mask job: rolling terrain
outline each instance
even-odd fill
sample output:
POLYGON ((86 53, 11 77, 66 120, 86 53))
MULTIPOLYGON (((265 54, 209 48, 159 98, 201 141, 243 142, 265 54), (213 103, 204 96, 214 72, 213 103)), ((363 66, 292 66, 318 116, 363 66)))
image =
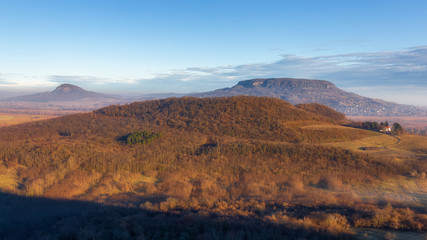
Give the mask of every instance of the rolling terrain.
POLYGON ((0 128, 0 187, 2 193, 0 222, 7 223, 0 227, 0 237, 12 239, 98 238, 147 239, 294 239, 298 237, 310 239, 353 239, 364 229, 387 231, 408 231, 421 238, 426 230, 427 212, 426 165, 426 138, 421 136, 401 135, 396 137, 371 131, 347 127, 348 120, 342 114, 320 104, 293 105, 277 98, 240 96, 213 98, 173 98, 106 107, 90 112, 0 128), (22 208, 27 209, 27 218, 12 214, 22 208), (16 226, 26 226, 26 230, 16 232, 16 226), (36 208, 45 208, 46 214, 41 214, 36 208))

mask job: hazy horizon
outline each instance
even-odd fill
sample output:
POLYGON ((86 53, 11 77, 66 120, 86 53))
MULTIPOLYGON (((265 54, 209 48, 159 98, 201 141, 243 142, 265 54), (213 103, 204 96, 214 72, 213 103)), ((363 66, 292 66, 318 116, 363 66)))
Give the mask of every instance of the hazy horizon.
POLYGON ((4 93, 49 91, 61 83, 71 83, 92 91, 117 94, 185 93, 210 91, 235 85, 238 81, 256 78, 305 78, 331 81, 338 87, 364 96, 404 104, 423 106, 427 101, 427 33, 422 30, 427 28, 427 3, 423 1, 409 1, 404 4, 398 1, 390 1, 386 3, 362 1, 354 2, 331 1, 326 4, 315 1, 287 2, 243 1, 224 1, 206 2, 192 1, 178 2, 170 1, 162 2, 128 1, 124 2, 104 1, 19 1, 1 1, 0 6, 0 27, 2 35, 0 42, 0 93, 4 93))
MULTIPOLYGON (((419 100, 419 96, 416 94, 409 99, 408 99, 406 95, 402 96, 396 98, 396 96, 387 98, 388 97, 382 98, 378 97, 378 88, 377 90, 373 88, 369 89, 360 89, 363 90, 369 90, 364 93, 356 88, 354 89, 350 88, 346 89, 342 89, 351 92, 356 93, 361 96, 370 98, 383 100, 400 104, 412 105, 422 107, 427 107, 426 103, 412 100, 419 100), (372 91, 371 96, 368 92, 372 91)), ((151 95, 155 95, 180 94, 184 95, 188 94, 203 93, 201 92, 171 92, 173 91, 165 92, 142 92, 127 90, 129 91, 113 91, 106 89, 97 89, 96 86, 91 88, 83 88, 84 90, 96 92, 101 93, 114 95, 126 98, 136 98, 151 95)), ((62 84, 73 84, 77 86, 81 87, 82 84, 74 83, 69 83, 65 82, 63 83, 57 83, 57 85, 50 87, 26 88, 14 89, 11 91, 0 91, 0 101, 8 98, 35 94, 45 92, 50 92, 62 84)), ((235 85, 225 86, 218 89, 231 87, 235 85)), ((422 95, 424 90, 418 90, 422 95)), ((213 89, 208 91, 218 90, 216 89, 213 89)), ((415 91, 418 89, 413 89, 411 90, 415 91)), ((387 94, 387 91, 384 92, 387 94)), ((401 89, 402 91, 405 89, 401 89)))

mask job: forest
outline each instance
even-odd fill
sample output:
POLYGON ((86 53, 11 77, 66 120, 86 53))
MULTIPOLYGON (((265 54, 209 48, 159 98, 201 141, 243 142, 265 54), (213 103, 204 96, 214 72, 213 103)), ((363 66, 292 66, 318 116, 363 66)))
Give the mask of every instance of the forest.
POLYGON ((427 165, 423 159, 407 162, 326 145, 330 143, 352 141, 378 136, 382 133, 353 127, 344 115, 320 104, 305 104, 294 106, 282 100, 270 98, 241 96, 218 98, 173 98, 110 106, 88 113, 70 115, 58 118, 0 128, 0 173, 2 196, 0 222, 9 222, 0 226, 0 237, 11 239, 210 239, 350 239, 357 237, 355 229, 368 228, 417 232, 424 233, 427 229, 427 213, 425 207, 396 199, 361 197, 357 189, 370 189, 392 179, 401 178, 424 181, 419 177, 409 175, 415 170, 419 173, 427 172, 427 165), (14 211, 26 202, 43 205, 50 213, 43 216, 30 206, 27 217, 14 216, 14 211), (30 230, 15 233, 16 224, 26 226, 30 230), (72 206, 83 206, 79 211, 72 206))

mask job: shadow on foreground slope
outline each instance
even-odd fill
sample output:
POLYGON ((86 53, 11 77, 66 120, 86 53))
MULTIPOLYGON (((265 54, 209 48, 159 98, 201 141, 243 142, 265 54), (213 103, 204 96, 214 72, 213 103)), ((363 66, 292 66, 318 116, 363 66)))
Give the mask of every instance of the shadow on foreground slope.
POLYGON ((152 211, 142 209, 107 206, 89 202, 62 200, 55 200, 43 198, 25 197, 0 192, 0 239, 7 239, 297 239, 349 239, 353 236, 344 234, 336 235, 329 234, 318 230, 293 226, 288 226, 254 219, 250 217, 217 215, 211 215, 201 212, 190 211, 179 213, 152 211))

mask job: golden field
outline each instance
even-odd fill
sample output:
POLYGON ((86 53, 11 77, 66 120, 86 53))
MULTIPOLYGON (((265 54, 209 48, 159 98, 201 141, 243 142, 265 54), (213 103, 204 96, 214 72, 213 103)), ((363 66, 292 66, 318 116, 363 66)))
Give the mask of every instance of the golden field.
POLYGON ((36 121, 53 118, 58 116, 49 115, 33 114, 14 113, 0 112, 0 127, 23 123, 28 122, 36 121))

